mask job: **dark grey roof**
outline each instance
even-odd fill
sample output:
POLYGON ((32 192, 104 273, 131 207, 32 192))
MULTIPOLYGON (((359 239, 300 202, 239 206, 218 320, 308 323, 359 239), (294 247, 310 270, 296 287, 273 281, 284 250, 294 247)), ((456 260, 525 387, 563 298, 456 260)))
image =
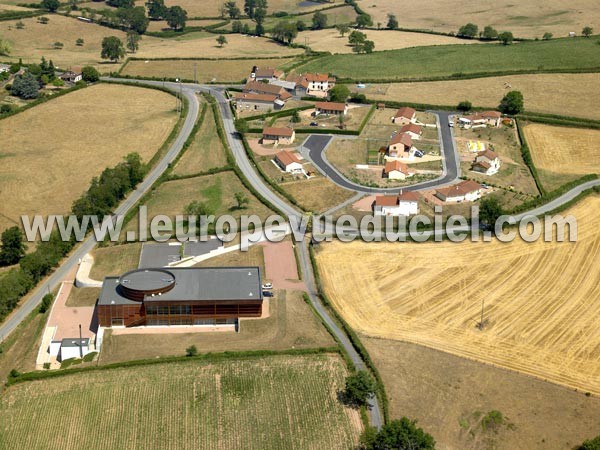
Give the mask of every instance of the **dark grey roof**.
POLYGON ((61 347, 77 347, 81 346, 85 347, 89 346, 89 338, 81 338, 83 339, 75 338, 64 338, 61 342, 61 347))
MULTIPOLYGON (((172 289, 159 295, 145 297, 143 302, 162 301, 202 301, 225 300, 262 300, 261 276, 259 267, 221 267, 217 268, 173 268, 150 270, 146 272, 162 278, 166 270, 175 277, 175 284, 172 289)), ((121 304, 139 304, 139 302, 126 298, 119 287, 119 277, 107 277, 104 281, 98 304, 102 305, 121 304)), ((143 289, 144 275, 136 280, 136 285, 141 283, 143 289)), ((147 285, 150 289, 154 288, 152 281, 147 285)), ((127 277, 131 277, 131 273, 127 273, 127 277)))

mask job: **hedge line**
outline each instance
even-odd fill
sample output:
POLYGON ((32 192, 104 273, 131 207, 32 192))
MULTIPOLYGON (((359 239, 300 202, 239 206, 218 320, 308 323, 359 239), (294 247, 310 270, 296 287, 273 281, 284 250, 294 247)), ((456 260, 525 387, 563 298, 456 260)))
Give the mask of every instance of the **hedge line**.
POLYGON ((519 113, 517 117, 529 121, 551 125, 578 128, 600 129, 600 122, 592 119, 585 119, 566 116, 552 115, 530 112, 519 113))
POLYGON ((47 14, 47 12, 42 10, 37 10, 33 11, 6 11, 0 12, 0 21, 4 21, 13 20, 19 19, 30 18, 42 15, 47 14))
POLYGON ((532 176, 536 184, 536 186, 542 197, 547 194, 547 193, 542 183, 532 158, 531 153, 521 126, 518 120, 514 120, 516 125, 521 145, 520 149, 522 157, 532 176))
POLYGON ((272 356, 290 355, 296 356, 335 353, 340 354, 339 348, 335 347, 319 347, 317 348, 278 350, 231 351, 217 353, 207 353, 190 357, 186 356, 177 356, 128 361, 104 365, 80 367, 67 370, 41 371, 34 371, 21 374, 16 377, 9 377, 6 386, 10 386, 22 382, 52 378, 81 373, 93 372, 132 367, 147 366, 161 364, 180 362, 196 362, 200 361, 209 362, 218 362, 236 359, 251 359, 272 356))
POLYGON ((314 277, 318 293, 324 304, 331 312, 349 338, 352 344, 376 379, 377 385, 377 396, 382 408, 384 417, 384 422, 387 423, 389 419, 389 403, 382 378, 378 370, 366 349, 355 332, 339 314, 328 298, 322 287, 320 276, 314 255, 313 245, 309 245, 309 251, 310 259, 314 274, 314 277))
MULTIPOLYGON (((291 116, 297 111, 301 111, 313 108, 313 105, 308 105, 280 111, 266 113, 262 114, 248 117, 243 119, 247 122, 257 120, 262 120, 273 117, 276 118, 291 116)), ((228 89, 230 90, 237 91, 236 89, 228 89)))

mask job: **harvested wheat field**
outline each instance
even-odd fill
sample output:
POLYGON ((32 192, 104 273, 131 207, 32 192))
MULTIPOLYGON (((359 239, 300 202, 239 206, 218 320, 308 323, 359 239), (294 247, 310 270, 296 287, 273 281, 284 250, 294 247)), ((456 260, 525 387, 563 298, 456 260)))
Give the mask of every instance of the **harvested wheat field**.
POLYGON ((0 213, 15 221, 23 214, 64 214, 69 211, 73 201, 87 189, 92 178, 99 175, 107 167, 113 167, 131 152, 138 152, 144 161, 149 161, 166 139, 177 121, 178 116, 174 111, 175 101, 172 96, 160 91, 129 86, 102 84, 83 89, 49 101, 21 113, 0 121, 0 135, 3 139, 0 155, 0 213))
MULTIPOLYGON (((26 62, 39 62, 42 56, 53 61, 59 67, 79 66, 89 64, 94 65, 104 72, 117 70, 118 65, 103 61, 100 57, 102 38, 109 36, 117 36, 125 43, 125 32, 93 24, 79 21, 75 18, 52 14, 48 24, 39 24, 35 18, 21 20, 26 26, 21 30, 15 28, 17 20, 0 22, 0 36, 8 40, 12 48, 10 56, 6 60, 17 61, 20 57, 26 62), (53 50, 53 42, 63 42, 64 46, 61 50, 53 50), (77 38, 84 38, 84 46, 76 46, 77 38)), ((221 49, 215 41, 215 35, 201 32, 187 34, 177 38, 168 39, 143 36, 139 50, 134 56, 142 58, 154 58, 207 57, 218 58, 252 56, 259 56, 263 57, 292 55, 302 53, 302 49, 291 49, 264 38, 255 38, 239 35, 232 35, 227 37, 229 43, 221 49)))
POLYGON ((272 58, 270 59, 225 60, 132 60, 125 65, 121 73, 124 75, 162 78, 167 77, 194 80, 194 73, 199 83, 215 81, 238 83, 249 76, 253 66, 264 67, 279 67, 294 60, 293 58, 272 58))
POLYGON ((600 197, 591 197, 568 211, 578 219, 579 239, 577 243, 526 243, 520 240, 507 244, 496 241, 489 243, 370 243, 359 242, 326 244, 317 252, 317 260, 325 289, 336 308, 354 329, 367 335, 411 342, 536 376, 557 383, 600 394, 600 334, 597 330, 600 313, 600 197), (476 326, 480 319, 482 300, 485 300, 486 327, 481 332, 476 326))
POLYGON ((555 189, 565 182, 590 173, 600 173, 600 130, 561 127, 539 124, 529 124, 524 127, 525 137, 530 148, 534 163, 539 173, 542 183, 548 189, 555 189))
POLYGON ((505 94, 511 90, 519 90, 524 94, 526 110, 531 111, 595 119, 600 119, 600 94, 598 74, 542 74, 507 76, 454 81, 397 83, 387 84, 375 84, 367 85, 366 89, 353 89, 375 99, 443 105, 455 105, 464 100, 469 100, 476 106, 496 108, 505 94))
POLYGON ((510 30, 518 37, 541 38, 545 32, 551 32, 556 37, 566 37, 571 30, 579 34, 584 26, 598 24, 600 17, 600 3, 587 0, 577 0, 567 3, 557 0, 518 2, 510 0, 501 0, 491 3, 482 3, 475 0, 469 0, 458 2, 449 2, 445 0, 429 0, 425 2, 417 0, 409 0, 401 2, 394 0, 375 0, 361 5, 367 14, 372 15, 374 23, 380 22, 386 25, 388 12, 396 14, 400 27, 450 32, 456 32, 462 25, 471 22, 479 25, 480 30, 487 25, 491 25, 499 31, 510 30))
MULTIPOLYGON (((376 51, 399 49, 411 47, 434 45, 457 44, 467 44, 480 43, 476 40, 465 40, 447 36, 419 33, 394 31, 388 30, 361 30, 366 34, 368 39, 374 42, 376 51)), ((306 41, 314 51, 327 51, 333 53, 353 53, 352 47, 348 43, 348 33, 342 38, 336 29, 325 29, 316 31, 305 31, 298 34, 297 41, 304 44, 306 41)))
POLYGON ((337 391, 343 387, 347 372, 342 359, 337 354, 316 354, 301 356, 275 356, 259 358, 189 360, 62 375, 52 379, 20 383, 8 389, 0 400, 0 432, 4 449, 42 448, 50 450, 72 448, 215 449, 345 449, 356 447, 362 427, 358 412, 345 407, 338 400, 337 391))

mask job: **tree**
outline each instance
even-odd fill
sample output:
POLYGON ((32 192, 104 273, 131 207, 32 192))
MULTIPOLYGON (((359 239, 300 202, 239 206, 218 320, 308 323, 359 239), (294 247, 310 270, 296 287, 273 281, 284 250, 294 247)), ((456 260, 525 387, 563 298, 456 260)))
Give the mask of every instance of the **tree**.
POLYGON ((478 26, 472 23, 468 23, 468 24, 461 26, 457 34, 460 37, 470 38, 474 38, 478 33, 478 26))
POLYGON ((241 33, 242 31, 242 22, 239 20, 237 20, 232 22, 232 32, 235 33, 241 33))
POLYGON ((254 33, 256 36, 260 36, 264 35, 265 31, 264 27, 262 23, 263 22, 260 22, 256 24, 254 33))
POLYGON ((24 237, 22 232, 18 226, 14 226, 5 230, 2 234, 0 240, 1 244, 0 251, 0 265, 10 265, 18 263, 21 258, 25 256, 26 246, 24 242, 24 237))
POLYGON ((348 87, 344 84, 336 84, 329 92, 330 96, 330 100, 334 102, 345 102, 350 95, 350 91, 348 87))
POLYGON ((132 52, 135 53, 139 48, 139 41, 141 40, 141 36, 136 32, 132 30, 129 30, 126 35, 127 49, 132 52))
POLYGON ((275 40, 289 44, 291 44, 298 34, 298 30, 295 24, 285 21, 280 21, 274 26, 271 34, 275 40))
POLYGON ((85 66, 82 70, 82 76, 83 80, 90 83, 95 82, 99 80, 100 76, 99 72, 94 67, 90 66, 85 66))
POLYGON ((550 32, 546 32, 546 34, 545 32, 542 38, 544 40, 548 40, 552 39, 553 35, 554 34, 550 32))
POLYGON ((146 4, 147 9, 148 13, 148 17, 153 20, 160 20, 166 17, 167 12, 167 8, 165 5, 164 0, 149 0, 146 4))
POLYGON ((498 218, 504 214, 504 212, 501 204, 497 197, 493 196, 487 196, 482 199, 480 206, 479 219, 480 217, 480 223, 484 225, 489 229, 493 229, 498 218))
POLYGON ((64 46, 63 42, 57 41, 55 43, 54 41, 53 47, 55 50, 59 50, 63 48, 64 46))
POLYGON ((316 11, 312 18, 312 28, 316 30, 325 28, 327 26, 328 18, 325 14, 319 11, 316 11))
POLYGON ((250 34, 250 27, 248 23, 244 23, 242 27, 242 33, 247 35, 250 34))
POLYGON ((102 42, 101 58, 110 60, 114 63, 125 56, 125 50, 123 46, 123 42, 119 38, 115 36, 108 36, 103 39, 102 42))
POLYGON ((134 0, 107 0, 106 4, 107 3, 110 7, 111 6, 118 8, 133 8, 134 6, 134 0))
POLYGON ((240 209, 244 209, 249 202, 249 197, 248 199, 247 195, 242 192, 236 192, 234 195, 235 199, 237 203, 237 208, 240 209))
POLYGON ((249 128, 249 126, 246 120, 242 119, 236 119, 235 122, 235 127, 238 132, 243 134, 248 132, 249 128))
POLYGON ((588 440, 584 441, 582 445, 580 446, 579 446, 578 450, 600 450, 600 436, 598 436, 593 439, 588 440))
POLYGON ((9 56, 11 52, 12 49, 8 41, 6 40, 0 39, 0 56, 9 56))
POLYGON ((78 38, 76 41, 76 45, 79 46, 83 46, 84 44, 84 39, 82 38, 78 38))
POLYGON ((399 25, 398 21, 395 15, 391 13, 387 15, 389 16, 388 17, 387 28, 393 30, 398 29, 399 25))
POLYGON ((17 75, 14 80, 11 89, 11 94, 24 99, 33 99, 38 97, 39 91, 39 84, 36 78, 31 72, 27 71, 24 75, 17 75))
POLYGON ((356 23, 357 27, 362 28, 370 26, 372 26, 372 20, 370 15, 366 14, 359 14, 356 20, 356 23))
POLYGON ((352 375, 346 377, 344 396, 347 402, 352 405, 357 406, 367 405, 366 404, 369 398, 375 394, 376 388, 376 383, 372 376, 366 370, 361 370, 352 375))
POLYGON ((262 1, 260 0, 256 0, 256 7, 254 11, 253 18, 256 23, 255 32, 256 36, 262 36, 265 32, 263 24, 267 14, 266 4, 266 0, 262 1))
POLYGON ((459 102, 458 107, 457 105, 457 110, 464 112, 470 111, 472 108, 472 104, 470 101, 466 100, 459 102))
POLYGON ((585 26, 582 30, 582 35, 585 37, 590 37, 593 33, 593 28, 589 26, 585 26))
POLYGON ((365 53, 371 53, 374 51, 375 45, 374 41, 369 40, 365 40, 363 44, 363 49, 365 53))
POLYGON ((295 110, 292 115, 291 118, 291 122, 294 123, 299 123, 301 122, 301 118, 299 112, 296 110, 295 110))
POLYGON ((224 5, 225 10, 227 15, 232 19, 236 19, 240 17, 241 13, 241 11, 237 6, 235 1, 227 1, 224 5))
POLYGON ((18 21, 15 25, 16 29, 21 29, 25 28, 25 24, 22 21, 18 21))
POLYGON ((256 0, 245 0, 244 3, 244 11, 249 18, 253 19, 254 17, 254 11, 256 7, 256 0))
POLYGON ((196 356, 198 353, 197 347, 194 345, 192 345, 186 348, 186 356, 191 357, 196 356))
POLYGON ((190 203, 186 205, 184 210, 185 214, 198 217, 203 216, 208 216, 212 214, 212 211, 209 206, 205 203, 195 200, 190 203))
POLYGON ((216 39, 216 40, 218 44, 221 48, 228 42, 225 36, 223 35, 219 35, 216 39))
POLYGON ((339 33, 341 37, 343 37, 350 31, 350 27, 349 26, 345 24, 340 24, 342 25, 336 25, 335 27, 339 33))
POLYGON ((122 24, 139 34, 143 34, 147 29, 149 24, 149 20, 146 16, 145 9, 142 5, 137 7, 130 8, 124 9, 119 9, 117 12, 117 16, 122 24))
POLYGON ((348 41, 352 46, 354 52, 358 53, 362 52, 363 48, 363 45, 366 40, 366 34, 363 33, 355 30, 351 32, 349 36, 348 41))
POLYGON ((302 31, 306 30, 307 26, 305 22, 302 20, 298 20, 296 23, 296 27, 298 31, 302 31))
POLYGON ((53 295, 51 294, 47 294, 43 296, 42 301, 38 310, 38 312, 42 314, 46 312, 50 307, 52 303, 53 299, 53 295))
POLYGON ((514 37, 512 33, 513 32, 505 31, 498 35, 498 38, 503 45, 509 45, 513 43, 514 37))
POLYGON ((519 91, 509 91, 503 98, 499 106, 500 111, 506 114, 515 115, 522 111, 524 107, 524 99, 522 93, 519 91))
POLYGON ((383 426, 379 432, 373 427, 368 428, 363 434, 361 438, 362 447, 366 450, 390 450, 394 449, 405 450, 435 450, 435 441, 432 436, 416 426, 416 422, 403 417, 399 420, 394 420, 383 426))
POLYGON ((484 29, 482 33, 482 38, 485 39, 489 40, 493 40, 498 38, 498 31, 491 26, 489 25, 484 27, 484 29))
POLYGON ((38 23, 43 24, 44 24, 44 25, 49 23, 50 19, 47 17, 41 17, 38 19, 38 23))
POLYGON ((51 12, 55 12, 60 6, 60 4, 59 0, 42 0, 41 3, 42 8, 43 8, 51 12))
POLYGON ((187 13, 184 9, 179 6, 173 6, 168 9, 166 17, 167 23, 172 30, 181 30, 185 28, 187 17, 187 13))

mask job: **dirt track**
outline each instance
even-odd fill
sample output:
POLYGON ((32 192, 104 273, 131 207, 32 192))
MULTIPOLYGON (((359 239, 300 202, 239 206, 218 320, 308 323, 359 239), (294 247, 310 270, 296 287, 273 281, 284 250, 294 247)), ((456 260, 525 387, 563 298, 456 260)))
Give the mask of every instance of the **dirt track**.
POLYGON ((579 241, 575 243, 482 243, 370 244, 359 242, 344 244, 338 242, 322 246, 317 256, 320 272, 330 299, 352 327, 368 335, 417 343, 461 356, 520 371, 561 384, 600 394, 600 337, 596 325, 600 319, 600 198, 594 197, 586 200, 570 211, 579 220, 579 241), (480 319, 482 299, 486 302, 485 314, 488 324, 482 332, 475 326, 480 319))

